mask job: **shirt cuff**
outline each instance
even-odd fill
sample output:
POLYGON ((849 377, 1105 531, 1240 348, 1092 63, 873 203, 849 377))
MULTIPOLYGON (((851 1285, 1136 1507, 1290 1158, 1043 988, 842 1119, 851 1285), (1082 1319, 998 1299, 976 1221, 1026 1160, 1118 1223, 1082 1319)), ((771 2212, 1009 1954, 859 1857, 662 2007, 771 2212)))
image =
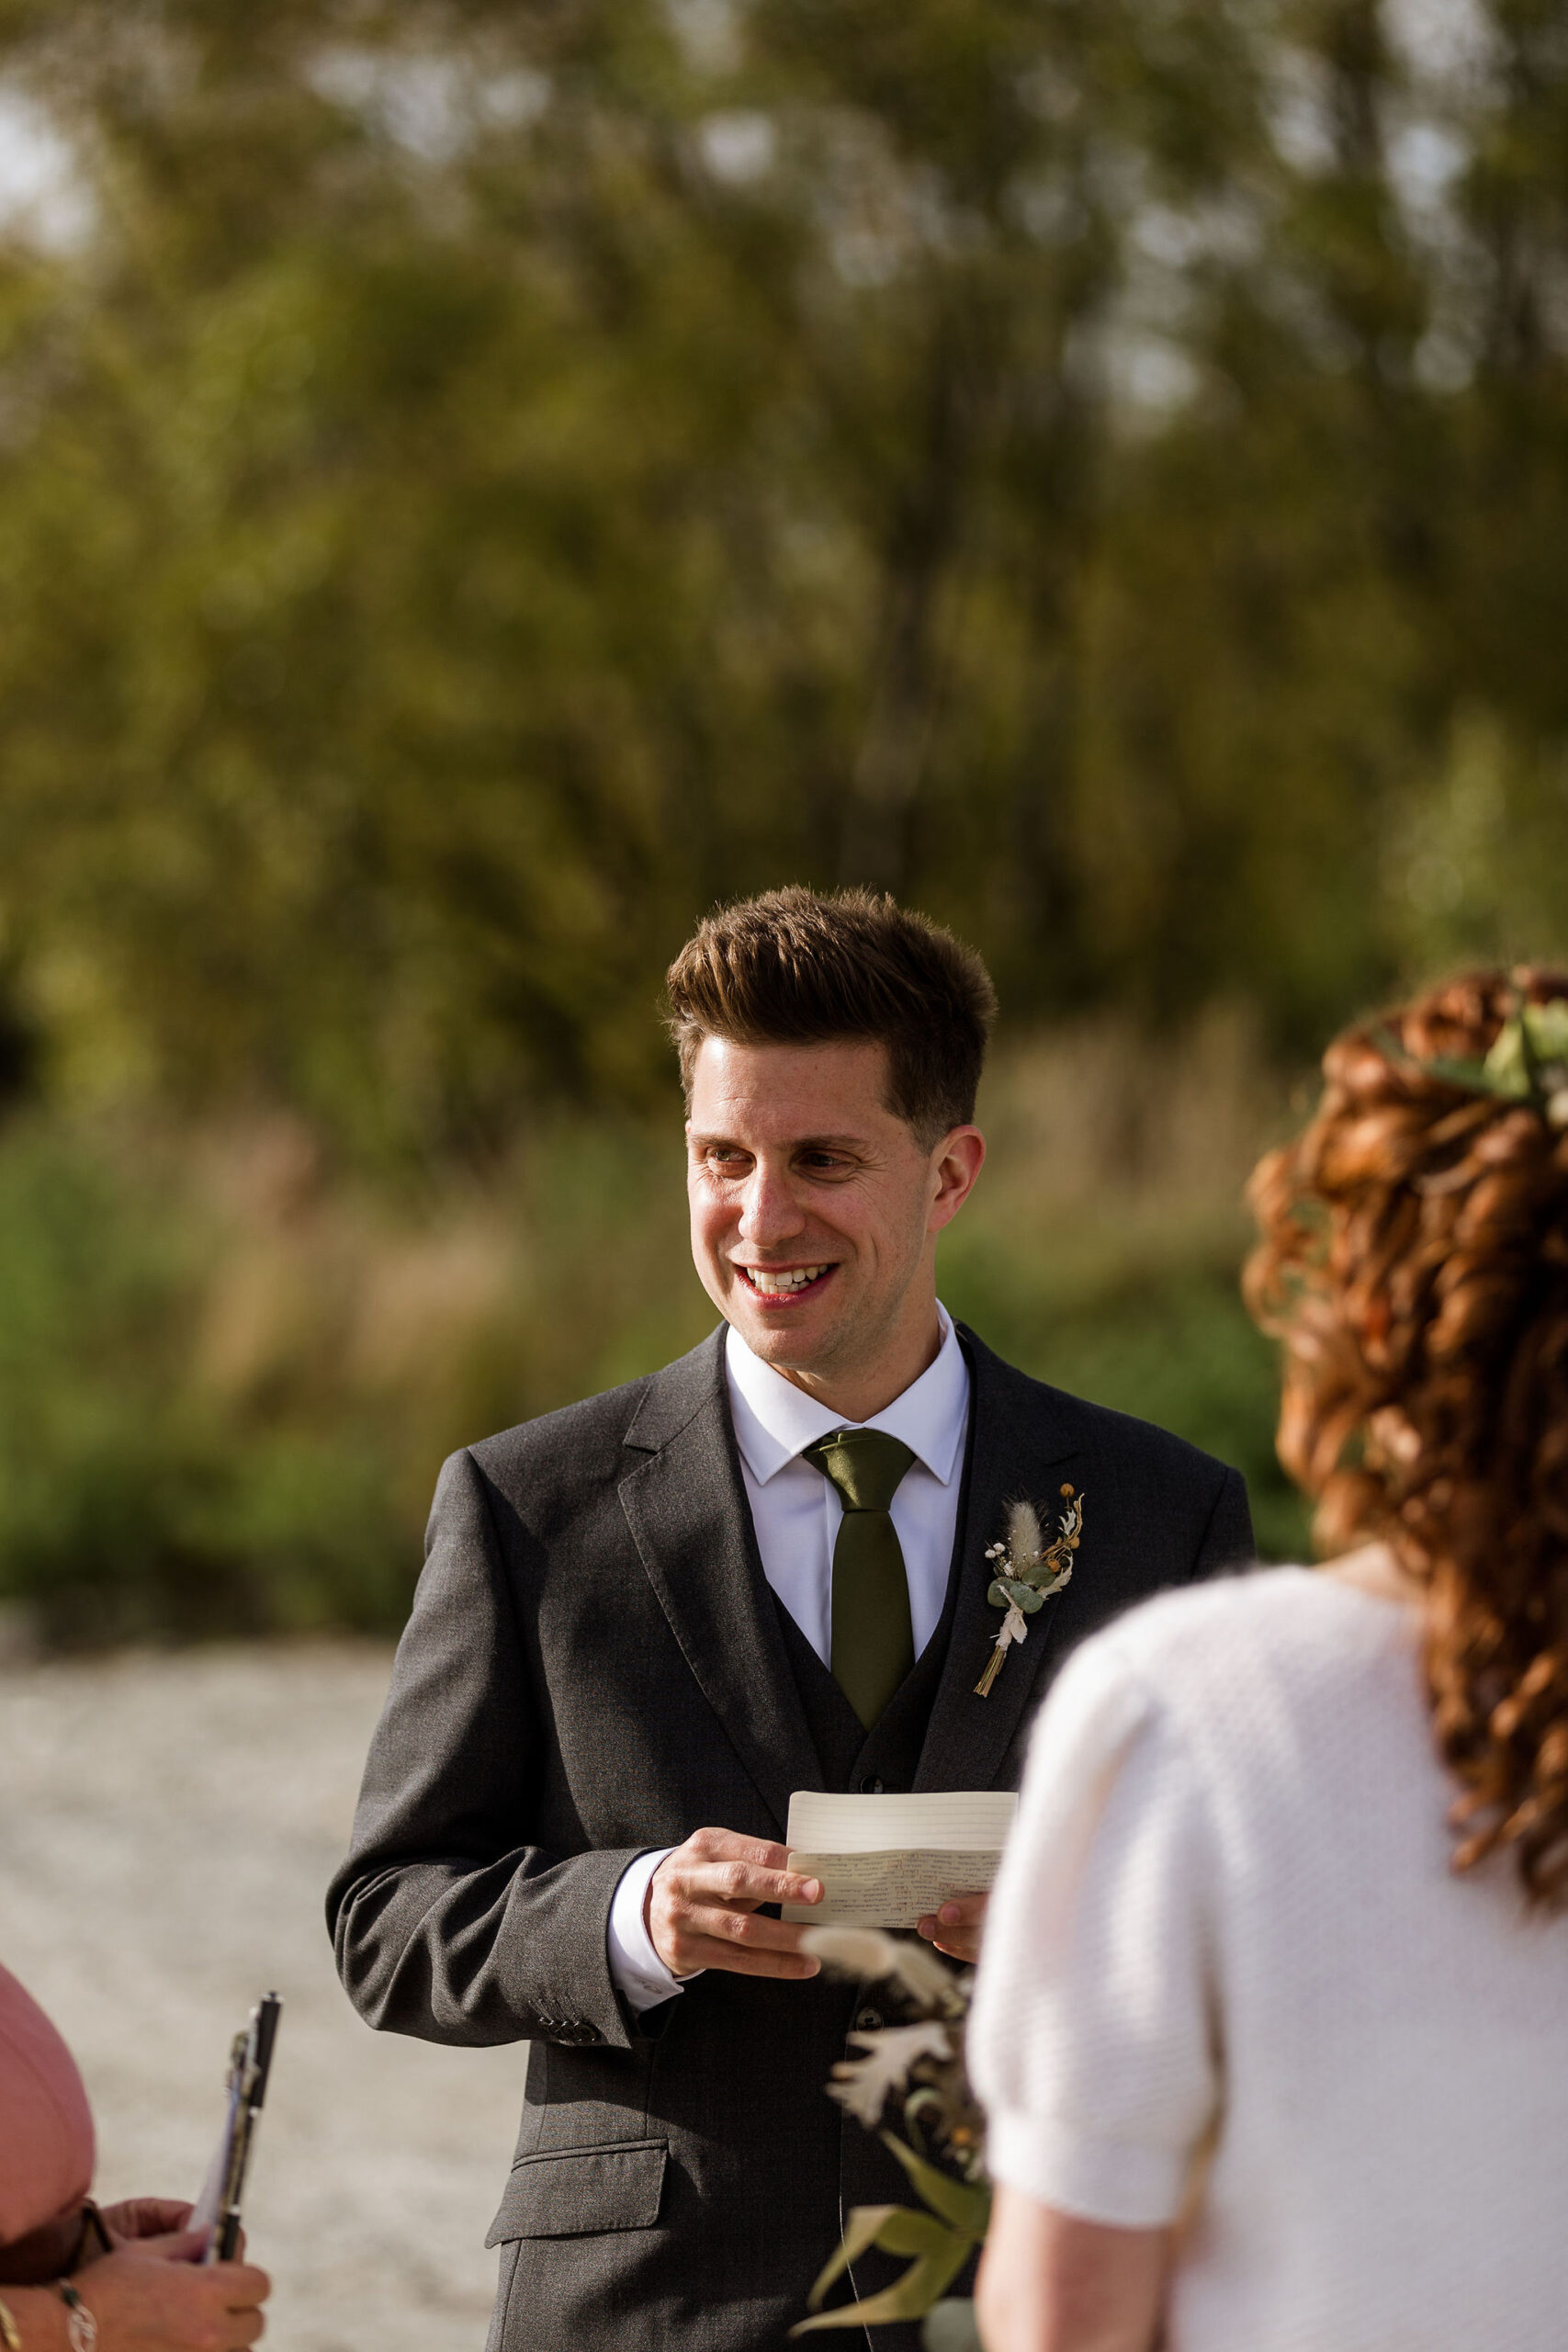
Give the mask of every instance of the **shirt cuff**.
POLYGON ((607 1955, 612 1980, 634 2013, 638 2015, 681 1993, 693 1977, 678 1978, 668 1969, 655 1948, 646 1922, 647 1894, 653 1874, 673 1848, 642 1853, 626 1871, 615 1887, 607 1921, 607 1955))
POLYGON ((1040 2202, 1080 2218, 1130 2229, 1168 2225, 1180 2211, 1189 2166, 1188 2156, 1140 2143, 1095 2139, 1047 2119, 1015 2111, 993 2112, 988 2117, 987 2165, 990 2177, 1040 2202))

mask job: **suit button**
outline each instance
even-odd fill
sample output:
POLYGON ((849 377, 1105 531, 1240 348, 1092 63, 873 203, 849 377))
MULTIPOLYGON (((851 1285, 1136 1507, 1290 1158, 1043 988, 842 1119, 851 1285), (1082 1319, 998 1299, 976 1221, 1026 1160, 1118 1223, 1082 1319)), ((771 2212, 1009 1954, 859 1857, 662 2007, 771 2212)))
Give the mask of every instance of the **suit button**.
POLYGON ((881 2013, 873 2007, 867 2007, 857 2013, 854 2022, 856 2030, 866 2032, 880 2030, 884 2025, 884 2018, 881 2013))
POLYGON ((884 1793, 884 1782, 879 1777, 868 1776, 862 1780, 860 1786, 862 1793, 884 1793))

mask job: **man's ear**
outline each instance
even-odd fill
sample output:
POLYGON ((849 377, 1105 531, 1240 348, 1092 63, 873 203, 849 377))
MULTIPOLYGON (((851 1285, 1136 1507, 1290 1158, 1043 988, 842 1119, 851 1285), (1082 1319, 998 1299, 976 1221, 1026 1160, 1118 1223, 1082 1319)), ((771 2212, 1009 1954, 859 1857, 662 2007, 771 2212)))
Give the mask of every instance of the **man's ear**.
POLYGON ((953 1128, 932 1151, 931 1169, 935 1188, 928 1218, 928 1232, 936 1233, 951 1222, 968 1197, 980 1172, 986 1155, 986 1140, 977 1127, 968 1125, 953 1128))

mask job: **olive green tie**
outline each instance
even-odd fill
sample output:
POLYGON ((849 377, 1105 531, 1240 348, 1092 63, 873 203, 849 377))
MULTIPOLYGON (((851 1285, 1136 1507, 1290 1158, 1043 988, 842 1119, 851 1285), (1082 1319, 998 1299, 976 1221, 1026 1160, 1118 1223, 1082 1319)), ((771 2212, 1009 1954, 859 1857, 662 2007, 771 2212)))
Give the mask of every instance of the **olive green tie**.
POLYGON ((917 1456, 897 1438, 873 1430, 842 1430, 805 1447, 802 1458, 811 1462, 836 1488, 844 1505, 832 1562, 830 1670, 867 1731, 875 1724, 915 1662, 907 1570, 889 1508, 898 1484, 917 1456))

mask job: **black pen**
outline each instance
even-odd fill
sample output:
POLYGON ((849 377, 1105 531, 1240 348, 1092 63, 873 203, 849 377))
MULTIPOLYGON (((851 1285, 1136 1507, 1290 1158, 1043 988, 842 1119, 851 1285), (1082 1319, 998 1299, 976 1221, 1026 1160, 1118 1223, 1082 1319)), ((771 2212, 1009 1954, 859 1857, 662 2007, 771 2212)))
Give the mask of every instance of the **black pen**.
POLYGON ((218 2217, 203 2259, 206 2263, 234 2258, 241 2231, 241 2205, 255 2121, 264 2104, 281 2007, 278 1995, 268 1992, 254 2010, 247 2029, 235 2037, 230 2073, 232 2122, 218 2217))

